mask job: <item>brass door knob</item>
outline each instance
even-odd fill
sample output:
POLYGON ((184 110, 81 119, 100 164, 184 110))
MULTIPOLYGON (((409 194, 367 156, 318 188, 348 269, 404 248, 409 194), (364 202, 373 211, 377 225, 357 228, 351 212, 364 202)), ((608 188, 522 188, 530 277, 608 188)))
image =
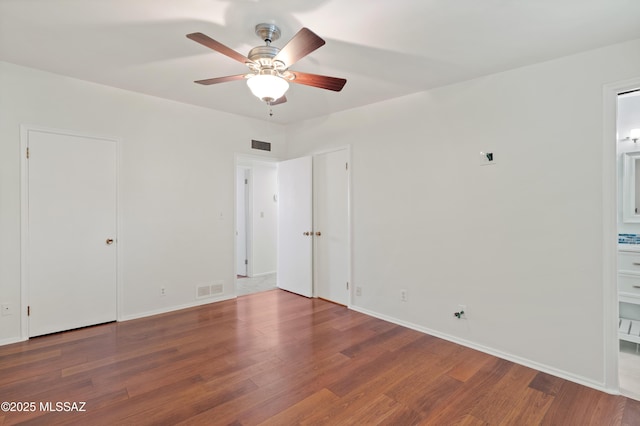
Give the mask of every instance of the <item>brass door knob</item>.
POLYGON ((311 234, 311 233, 307 231, 308 232, 303 232, 303 235, 308 236, 311 234))
POLYGON ((317 236, 321 236, 321 232, 320 231, 316 231, 315 234, 317 236))
POLYGON ((113 244, 114 240, 110 238, 109 238, 107 239, 106 240, 106 244, 109 245, 113 244))

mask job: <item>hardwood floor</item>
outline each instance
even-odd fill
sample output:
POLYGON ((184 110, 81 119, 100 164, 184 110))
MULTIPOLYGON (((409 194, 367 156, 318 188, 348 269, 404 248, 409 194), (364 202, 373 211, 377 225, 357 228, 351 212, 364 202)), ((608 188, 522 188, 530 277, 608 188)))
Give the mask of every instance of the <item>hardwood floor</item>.
POLYGON ((599 392, 501 359, 371 317, 322 300, 300 297, 277 289, 204 306, 121 323, 114 323, 31 339, 26 342, 0 347, 0 401, 35 402, 34 412, 0 412, 0 424, 157 425, 253 425, 342 424, 435 425, 640 425, 640 402, 599 392), (56 412, 56 402, 86 403, 82 412, 56 412))

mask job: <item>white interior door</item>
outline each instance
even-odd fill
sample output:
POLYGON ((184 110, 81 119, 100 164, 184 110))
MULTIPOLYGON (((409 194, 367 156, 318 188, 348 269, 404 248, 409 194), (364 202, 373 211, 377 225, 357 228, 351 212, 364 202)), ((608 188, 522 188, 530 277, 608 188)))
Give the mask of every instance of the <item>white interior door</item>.
POLYGON ((277 284, 279 288, 309 297, 313 296, 312 253, 312 158, 307 156, 279 163, 278 168, 278 243, 277 266, 277 284))
POLYGON ((29 337, 116 320, 116 176, 117 142, 110 140, 29 129, 26 134, 29 149, 28 172, 28 201, 27 284, 30 313, 28 324, 29 337))
POLYGON ((348 152, 346 148, 345 149, 317 155, 313 157, 314 228, 314 265, 315 277, 314 281, 316 296, 347 306, 349 302, 348 276, 349 242, 348 203, 348 152))
POLYGON ((248 260, 247 243, 247 210, 248 198, 247 194, 248 178, 248 169, 242 168, 237 168, 236 173, 236 227, 236 269, 237 275, 244 276, 248 276, 247 265, 248 260))

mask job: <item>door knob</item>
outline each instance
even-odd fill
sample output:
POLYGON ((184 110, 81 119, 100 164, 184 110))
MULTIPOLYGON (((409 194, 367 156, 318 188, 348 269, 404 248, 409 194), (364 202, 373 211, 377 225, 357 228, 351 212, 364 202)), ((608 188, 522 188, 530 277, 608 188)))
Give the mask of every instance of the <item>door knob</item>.
POLYGON ((109 245, 113 244, 114 240, 110 238, 109 238, 107 239, 106 240, 106 244, 109 245))
POLYGON ((321 236, 321 232, 320 231, 316 231, 315 234, 317 236, 321 236))
POLYGON ((309 232, 303 232, 303 235, 308 236, 312 233, 309 232))

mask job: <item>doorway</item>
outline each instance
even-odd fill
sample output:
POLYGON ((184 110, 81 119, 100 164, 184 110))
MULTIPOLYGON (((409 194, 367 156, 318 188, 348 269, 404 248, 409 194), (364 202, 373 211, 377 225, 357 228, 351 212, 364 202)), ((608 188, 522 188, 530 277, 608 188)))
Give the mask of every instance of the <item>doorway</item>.
POLYGON ((620 392, 627 396, 640 400, 640 223, 640 216, 638 206, 640 199, 639 193, 640 187, 640 168, 636 167, 640 149, 638 142, 640 135, 640 88, 618 92, 617 97, 616 131, 617 135, 616 148, 618 186, 617 209, 618 258, 617 270, 618 334, 619 343, 618 362, 618 375, 620 392))
POLYGON ((24 156, 22 166, 22 256, 23 336, 32 337, 116 320, 117 244, 116 230, 117 210, 117 140, 64 131, 23 126, 21 139, 24 156))
POLYGON ((279 163, 278 187, 279 195, 278 261, 278 287, 307 297, 319 297, 348 307, 350 300, 349 277, 350 253, 349 226, 350 222, 349 205, 349 147, 317 153, 312 156, 296 158, 279 163))
POLYGON ((275 160, 246 156, 237 156, 236 161, 236 213, 235 222, 236 244, 235 262, 236 268, 236 295, 243 295, 265 291, 276 288, 277 234, 277 164, 275 160))

